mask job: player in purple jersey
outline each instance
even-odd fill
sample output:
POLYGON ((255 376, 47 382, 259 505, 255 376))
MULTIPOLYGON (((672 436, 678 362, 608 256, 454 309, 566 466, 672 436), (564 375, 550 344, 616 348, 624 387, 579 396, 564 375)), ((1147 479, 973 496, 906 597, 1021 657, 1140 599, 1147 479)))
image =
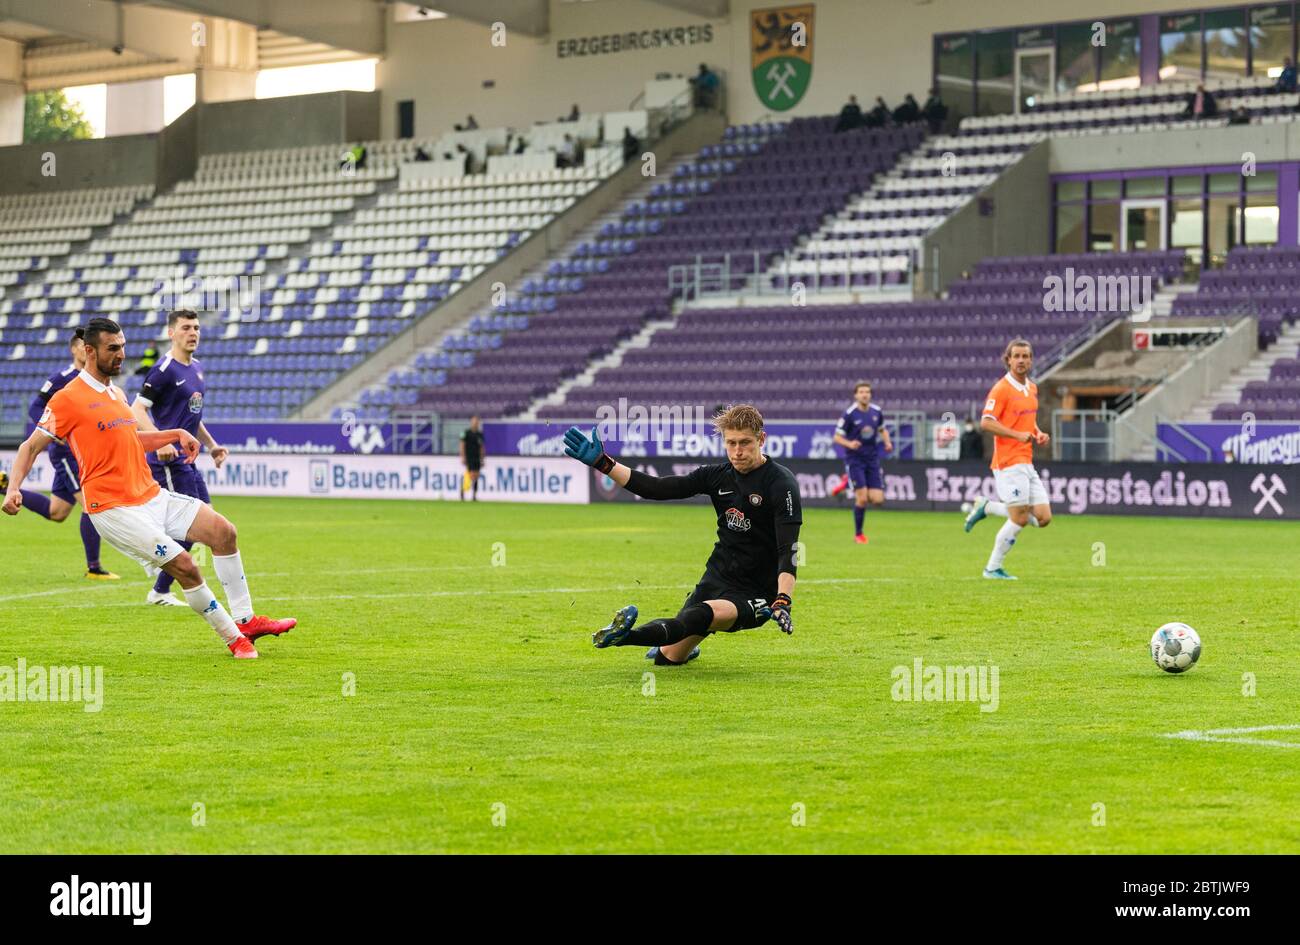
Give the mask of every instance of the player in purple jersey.
MULTIPOLYGON (((58 440, 50 446, 49 458, 55 472, 50 497, 33 490, 22 489, 22 506, 55 523, 64 522, 78 503, 84 506, 80 483, 80 472, 74 454, 58 440)), ((86 358, 83 342, 83 329, 78 328, 69 340, 69 348, 74 363, 49 377, 29 406, 29 417, 33 425, 39 422, 51 397, 74 379, 84 367, 86 358)), ((96 580, 118 580, 119 576, 102 568, 100 560, 101 538, 84 510, 80 519, 80 529, 87 565, 86 578, 96 580)), ((8 489, 8 474, 0 470, 0 493, 8 489)))
MULTIPOLYGON (((132 406, 140 430, 164 429, 184 429, 206 447, 218 469, 228 457, 228 450, 218 445, 202 422, 205 385, 202 364, 193 356, 200 342, 201 327, 198 315, 189 309, 169 312, 167 333, 171 343, 170 351, 148 371, 143 385, 132 406)), ((202 474, 195 464, 185 462, 174 445, 167 445, 146 457, 156 482, 168 491, 194 497, 210 506, 210 498, 202 474)), ((158 574, 154 586, 147 595, 146 603, 152 605, 185 606, 171 594, 172 576, 164 571, 158 574)), ((179 542, 189 551, 190 542, 179 542)))
POLYGON ((871 385, 863 380, 854 387, 854 401, 843 414, 835 430, 834 442, 844 448, 846 457, 846 476, 835 492, 841 491, 851 483, 855 491, 854 519, 856 543, 866 544, 868 540, 863 531, 867 503, 877 507, 884 504, 884 495, 880 451, 892 452, 892 442, 883 422, 883 410, 871 402, 871 385))

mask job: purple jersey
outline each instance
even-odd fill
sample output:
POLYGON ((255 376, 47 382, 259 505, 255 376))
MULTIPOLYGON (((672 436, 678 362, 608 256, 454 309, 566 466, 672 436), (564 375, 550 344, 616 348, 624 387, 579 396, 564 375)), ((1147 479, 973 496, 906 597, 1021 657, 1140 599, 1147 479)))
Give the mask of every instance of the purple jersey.
MULTIPOLYGON (((151 368, 139 393, 139 398, 148 410, 156 427, 161 430, 180 428, 197 437, 202 415, 205 388, 202 364, 195 358, 187 365, 178 362, 169 354, 151 368)), ((168 465, 159 462, 155 453, 148 453, 147 458, 151 465, 168 465)), ((185 461, 182 451, 174 462, 179 463, 185 461)))
POLYGON ((29 418, 33 424, 38 424, 51 397, 77 377, 79 370, 74 364, 69 364, 66 368, 50 376, 33 400, 29 408, 29 418))
POLYGON ((865 410, 859 409, 855 401, 843 414, 836 428, 836 434, 848 440, 860 440, 861 446, 855 450, 845 448, 845 457, 874 461, 878 459, 877 440, 879 432, 883 424, 883 411, 875 404, 871 402, 865 410))

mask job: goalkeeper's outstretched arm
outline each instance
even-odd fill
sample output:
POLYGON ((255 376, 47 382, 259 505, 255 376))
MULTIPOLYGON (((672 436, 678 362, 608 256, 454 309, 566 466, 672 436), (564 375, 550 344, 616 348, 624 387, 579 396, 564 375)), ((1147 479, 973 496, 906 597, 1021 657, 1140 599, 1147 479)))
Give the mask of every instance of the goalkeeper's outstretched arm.
POLYGON ((688 498, 697 494, 699 490, 696 481, 690 476, 655 477, 632 469, 616 461, 605 452, 596 428, 592 428, 590 435, 584 433, 576 427, 570 427, 565 436, 565 451, 567 455, 609 476, 614 482, 640 497, 653 500, 667 500, 688 498))

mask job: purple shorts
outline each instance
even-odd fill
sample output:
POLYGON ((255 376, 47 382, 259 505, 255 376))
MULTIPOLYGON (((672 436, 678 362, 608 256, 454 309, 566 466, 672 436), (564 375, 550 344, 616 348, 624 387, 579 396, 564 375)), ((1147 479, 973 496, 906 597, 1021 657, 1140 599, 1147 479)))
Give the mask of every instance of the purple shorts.
POLYGON ((879 460, 869 460, 852 457, 846 461, 846 469, 851 484, 854 489, 883 489, 883 477, 879 460))

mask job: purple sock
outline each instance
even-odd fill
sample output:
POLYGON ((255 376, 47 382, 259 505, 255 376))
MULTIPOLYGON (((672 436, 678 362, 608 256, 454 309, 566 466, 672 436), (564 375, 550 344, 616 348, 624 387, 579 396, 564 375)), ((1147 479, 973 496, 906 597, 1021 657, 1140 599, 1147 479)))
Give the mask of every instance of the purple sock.
MULTIPOLYGON (((154 587, 154 592, 162 594, 169 593, 174 580, 173 576, 162 570, 156 580, 154 587)), ((194 543, 187 541, 178 542, 187 552, 191 550, 194 543)))
POLYGON ((85 552, 88 569, 97 569, 100 565, 100 555, 101 539, 93 524, 89 515, 83 512, 80 518, 80 532, 85 552))
POLYGON ((51 504, 49 497, 41 493, 23 489, 21 493, 24 508, 33 512, 49 520, 51 504))
POLYGON ((866 509, 855 505, 854 510, 855 534, 860 536, 863 532, 863 529, 866 509))

